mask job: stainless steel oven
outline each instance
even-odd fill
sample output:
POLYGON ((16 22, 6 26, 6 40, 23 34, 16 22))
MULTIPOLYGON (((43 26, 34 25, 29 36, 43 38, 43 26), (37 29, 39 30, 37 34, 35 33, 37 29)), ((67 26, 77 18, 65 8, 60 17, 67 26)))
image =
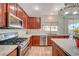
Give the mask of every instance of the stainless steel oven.
POLYGON ((20 56, 25 56, 26 54, 26 57, 29 53, 30 46, 28 45, 30 44, 29 40, 27 41, 22 42, 19 46, 19 52, 20 56))

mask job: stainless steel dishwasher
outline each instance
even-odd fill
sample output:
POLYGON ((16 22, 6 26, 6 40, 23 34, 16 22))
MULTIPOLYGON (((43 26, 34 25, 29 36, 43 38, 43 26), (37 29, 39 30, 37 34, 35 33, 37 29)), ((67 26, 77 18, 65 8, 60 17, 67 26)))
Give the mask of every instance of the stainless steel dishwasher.
POLYGON ((42 46, 46 46, 47 44, 47 35, 41 35, 40 38, 40 45, 42 46))

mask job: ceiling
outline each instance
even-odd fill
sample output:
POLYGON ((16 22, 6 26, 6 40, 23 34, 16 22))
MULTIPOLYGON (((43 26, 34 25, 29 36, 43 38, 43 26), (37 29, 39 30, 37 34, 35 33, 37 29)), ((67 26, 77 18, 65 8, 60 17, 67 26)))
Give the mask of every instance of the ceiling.
POLYGON ((64 7, 64 3, 19 3, 19 4, 25 11, 29 16, 37 16, 50 15, 57 15, 59 10, 64 7))

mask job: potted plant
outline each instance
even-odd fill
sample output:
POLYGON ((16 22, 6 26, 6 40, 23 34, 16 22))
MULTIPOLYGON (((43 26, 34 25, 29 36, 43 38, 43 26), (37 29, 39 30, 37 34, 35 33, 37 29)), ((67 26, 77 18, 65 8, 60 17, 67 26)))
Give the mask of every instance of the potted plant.
POLYGON ((73 30, 74 34, 73 37, 75 39, 76 45, 79 49, 79 28, 77 28, 73 30))

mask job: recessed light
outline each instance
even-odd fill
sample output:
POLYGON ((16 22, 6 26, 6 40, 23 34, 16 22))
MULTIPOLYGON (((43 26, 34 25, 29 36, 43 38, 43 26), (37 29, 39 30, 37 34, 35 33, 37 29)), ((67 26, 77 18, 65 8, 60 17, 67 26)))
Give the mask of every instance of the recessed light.
POLYGON ((55 10, 58 10, 58 8, 55 8, 55 10))
POLYGON ((65 14, 69 14, 69 12, 65 12, 65 14))
POLYGON ((74 10, 73 14, 77 14, 79 12, 75 11, 74 10))
POLYGON ((40 9, 37 5, 36 7, 35 5, 34 10, 38 11, 40 9))

